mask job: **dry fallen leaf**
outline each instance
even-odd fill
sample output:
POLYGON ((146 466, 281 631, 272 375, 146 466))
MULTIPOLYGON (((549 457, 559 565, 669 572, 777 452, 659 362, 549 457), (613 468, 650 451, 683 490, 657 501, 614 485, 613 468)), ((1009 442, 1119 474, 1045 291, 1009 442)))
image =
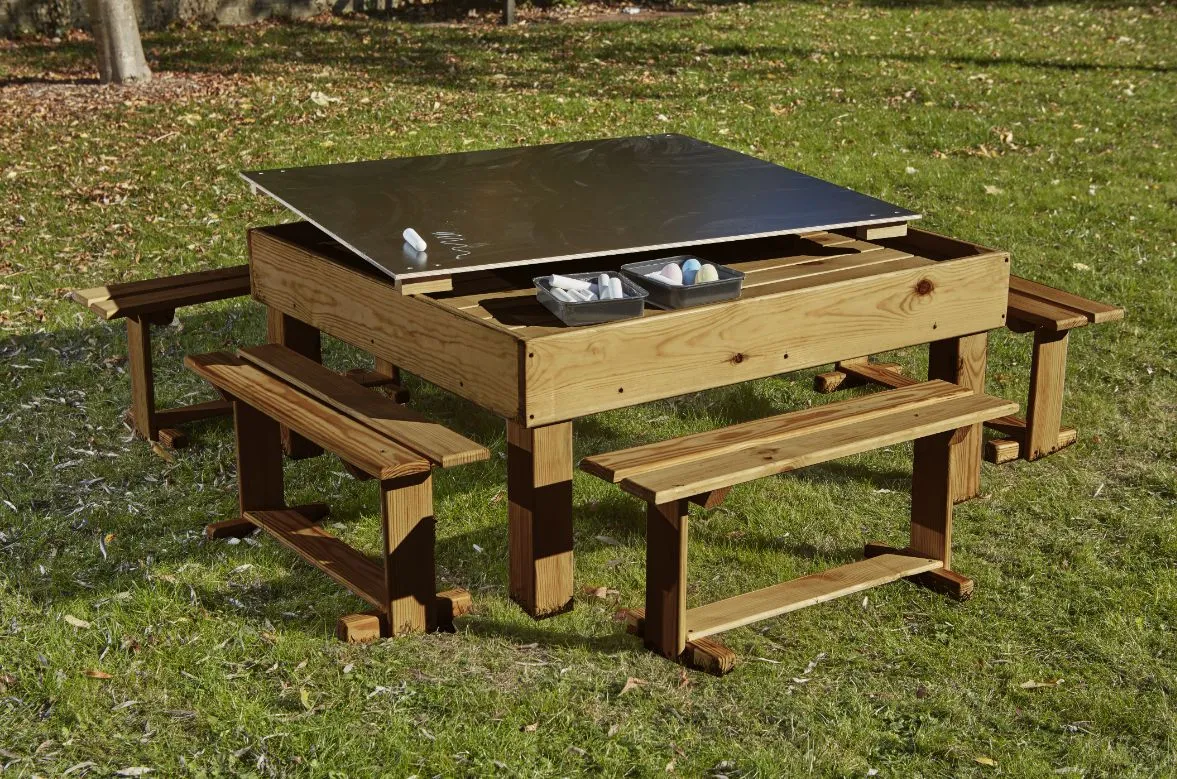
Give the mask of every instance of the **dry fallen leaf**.
POLYGON ((138 767, 129 767, 121 769, 115 772, 116 776, 133 777, 143 776, 153 771, 153 769, 146 767, 136 766, 138 767))
POLYGON ((83 672, 85 676, 92 678, 105 680, 113 678, 112 675, 102 671, 93 669, 88 669, 83 672))
POLYGON ((1019 685, 1021 689, 1036 689, 1046 687, 1055 687, 1063 683, 1063 679, 1054 679, 1056 680, 1039 681, 1031 679, 1024 682, 1019 685))
POLYGON ((301 705, 308 711, 314 707, 310 699, 310 695, 306 688, 300 688, 299 694, 301 705))
POLYGON ((1004 190, 994 185, 984 185, 984 193, 991 195, 996 195, 1003 194, 1004 190))
POLYGON ((77 628, 84 629, 91 627, 91 623, 75 617, 66 613, 63 618, 67 623, 77 628))
POLYGON ((524 726, 521 729, 522 732, 535 732, 538 728, 538 721, 524 726))
POLYGON ((628 677, 624 685, 619 694, 619 696, 639 687, 644 686, 649 683, 647 681, 639 678, 632 677, 628 677))
POLYGON ((151 450, 162 459, 170 464, 175 462, 174 456, 166 449, 156 442, 152 441, 151 444, 151 450))
POLYGON ((685 668, 680 668, 679 673, 679 689, 690 686, 692 682, 685 668))
POLYGON ((998 765, 997 761, 990 757, 986 756, 978 756, 974 758, 976 763, 987 766, 994 767, 998 765))

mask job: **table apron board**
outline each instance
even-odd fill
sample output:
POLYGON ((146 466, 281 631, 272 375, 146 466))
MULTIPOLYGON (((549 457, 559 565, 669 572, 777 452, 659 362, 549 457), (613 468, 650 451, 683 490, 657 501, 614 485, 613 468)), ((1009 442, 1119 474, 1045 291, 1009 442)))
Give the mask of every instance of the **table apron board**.
POLYGON ((993 254, 829 283, 589 329, 577 329, 528 341, 522 384, 527 425, 538 425, 826 364, 842 359, 986 331, 1004 325, 1009 267, 1007 254, 993 254))
POLYGON ((405 369, 504 418, 528 427, 539 427, 608 410, 831 363, 838 360, 987 331, 1005 325, 1010 257, 1002 251, 911 266, 900 265, 890 272, 831 274, 827 282, 719 304, 591 327, 558 330, 528 339, 428 296, 399 294, 391 282, 325 257, 309 247, 294 245, 258 229, 250 233, 251 292, 258 301, 405 369))

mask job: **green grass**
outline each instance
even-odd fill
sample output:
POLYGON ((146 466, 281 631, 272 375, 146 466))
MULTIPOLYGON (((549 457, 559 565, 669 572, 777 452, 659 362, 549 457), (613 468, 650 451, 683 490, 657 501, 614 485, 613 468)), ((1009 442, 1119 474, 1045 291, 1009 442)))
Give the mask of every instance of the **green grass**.
MULTIPOLYGON (((90 68, 85 40, 0 46, 0 252, 0 762, 6 776, 104 775, 131 766, 153 767, 156 775, 565 775, 922 776, 1177 776, 1177 450, 1177 303, 1177 12, 1171 4, 769 3, 707 7, 703 14, 644 23, 460 27, 363 20, 156 33, 145 40, 158 81, 138 92, 71 84, 90 68), (577 588, 603 585, 620 593, 603 601, 579 594, 574 612, 536 624, 507 600, 504 434, 498 419, 414 380, 414 403, 493 448, 492 462, 442 472, 437 479, 440 584, 470 587, 479 608, 455 633, 347 647, 331 638, 336 617, 362 605, 265 538, 234 545, 201 541, 201 526, 234 512, 232 436, 222 423, 195 428, 195 445, 165 462, 117 421, 128 400, 123 333, 62 299, 66 288, 244 262, 244 229, 287 217, 236 179, 239 170, 674 130, 729 145, 920 210, 931 228, 1012 251, 1015 272, 1129 308, 1128 321, 1074 333, 1065 416, 1081 433, 1079 445, 1039 463, 984 468, 984 497, 957 510, 956 567, 977 580, 977 597, 963 605, 902 583, 727 634, 744 663, 725 679, 689 674, 642 651, 611 615, 642 600, 642 507, 583 474, 575 482, 577 588), (315 90, 339 101, 322 107, 308 99, 315 90), (1059 680, 1059 685, 1023 690, 1023 682, 1059 680), (620 695, 628 676, 648 683, 620 695)), ((853 559, 865 539, 903 540, 911 448, 898 447, 738 488, 725 507, 693 516, 692 604, 853 559)), ((577 423, 577 456, 819 402, 807 372, 601 415, 577 423)), ((159 394, 165 403, 209 394, 178 366, 184 353, 261 341, 265 329, 258 307, 242 300, 180 312, 180 325, 158 333, 159 394)), ((377 540, 374 486, 350 481, 334 459, 290 464, 291 500, 330 499, 339 534, 370 549, 377 540)), ((999 332, 991 340, 990 391, 1023 399, 1029 362, 1027 340, 999 332)), ((358 366, 362 357, 331 342, 329 363, 358 366)), ((918 374, 925 354, 914 348, 892 356, 918 374)))

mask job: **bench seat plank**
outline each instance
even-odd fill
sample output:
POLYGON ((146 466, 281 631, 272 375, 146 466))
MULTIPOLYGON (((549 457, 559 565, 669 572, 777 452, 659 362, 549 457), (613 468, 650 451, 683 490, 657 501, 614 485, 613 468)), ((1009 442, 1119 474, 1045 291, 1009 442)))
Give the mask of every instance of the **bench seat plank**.
POLYGON ((381 394, 376 393, 310 359, 277 344, 268 344, 239 350, 238 355, 247 361, 291 384, 320 401, 415 451, 435 464, 444 468, 489 459, 489 451, 484 447, 381 394))
POLYGON ((691 609, 686 612, 687 640, 695 640, 865 590, 906 577, 943 568, 943 562, 936 559, 896 554, 883 554, 691 609))
POLYGON ((1010 290, 1025 298, 1032 298, 1071 310, 1084 316, 1089 323, 1097 324, 1110 321, 1117 321, 1124 318, 1124 309, 1092 300, 1030 280, 1011 275, 1009 282, 1010 290))
POLYGON ((184 363, 187 367, 223 391, 287 426, 376 478, 389 479, 430 470, 430 463, 422 456, 403 447, 383 434, 305 395, 294 387, 233 355, 221 352, 187 356, 184 363))
MULTIPOLYGON (((854 415, 841 416, 841 408, 831 412, 842 424, 830 424, 819 430, 795 430, 793 435, 770 443, 757 441, 723 453, 636 474, 620 481, 622 489, 649 502, 659 504, 690 497, 737 484, 815 464, 984 422, 992 417, 1015 413, 1017 404, 988 396, 969 392, 964 396, 945 399, 937 403, 913 406, 905 404, 894 410, 863 420, 854 415)), ((880 398, 912 388, 877 393, 869 397, 880 398)))
POLYGON ((891 392, 873 394, 835 404, 829 404, 709 431, 590 457, 581 463, 582 469, 614 484, 647 471, 680 466, 699 459, 711 458, 753 446, 769 445, 798 435, 821 432, 862 423, 904 409, 916 409, 949 399, 970 396, 971 390, 943 381, 916 383, 906 380, 913 385, 891 392))
POLYGON ((249 511, 243 514, 244 518, 270 533, 275 539, 379 610, 388 611, 384 569, 380 563, 350 546, 313 523, 296 509, 281 510, 249 511))
POLYGON ((1037 327, 1053 331, 1062 331, 1087 325, 1089 320, 1083 313, 1016 292, 1011 288, 1008 299, 1008 316, 1011 320, 1027 322, 1037 327))
POLYGON ((250 294, 250 282, 248 265, 237 266, 132 282, 128 282, 72 291, 71 298, 108 320, 178 308, 199 303, 250 294))

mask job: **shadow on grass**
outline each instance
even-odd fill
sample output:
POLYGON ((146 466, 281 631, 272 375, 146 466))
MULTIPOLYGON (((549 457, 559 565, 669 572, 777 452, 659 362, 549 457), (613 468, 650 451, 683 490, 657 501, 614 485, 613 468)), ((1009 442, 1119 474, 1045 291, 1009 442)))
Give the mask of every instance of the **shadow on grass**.
MULTIPOLYGON (((698 67, 693 33, 699 23, 689 18, 658 20, 660 36, 622 34, 585 43, 585 31, 597 28, 613 31, 625 24, 529 25, 524 29, 449 26, 409 27, 400 22, 352 16, 332 19, 274 22, 242 29, 168 30, 144 35, 153 70, 180 73, 212 73, 248 76, 287 74, 291 67, 338 67, 365 72, 388 83, 448 87, 470 92, 498 92, 510 86, 561 90, 560 81, 607 86, 618 95, 653 97, 677 94, 678 88, 657 81, 641 83, 631 77, 657 64, 658 70, 698 67)), ((1117 70, 1166 73, 1177 70, 1172 63, 1101 63, 1012 55, 926 54, 917 49, 860 54, 850 51, 839 52, 840 63, 896 62, 959 65, 981 68, 1009 66, 1070 72, 1117 70)), ((706 61, 741 60, 740 70, 749 78, 774 76, 823 52, 820 48, 764 41, 754 43, 724 42, 706 49, 706 61)), ((66 41, 58 43, 26 42, 8 54, 30 69, 49 70, 87 66, 93 56, 90 42, 66 41)), ((960 3, 867 2, 885 8, 956 8, 960 3)), ((43 77, 21 77, 3 83, 39 83, 43 77)), ((978 1, 965 5, 991 7, 978 1)))

